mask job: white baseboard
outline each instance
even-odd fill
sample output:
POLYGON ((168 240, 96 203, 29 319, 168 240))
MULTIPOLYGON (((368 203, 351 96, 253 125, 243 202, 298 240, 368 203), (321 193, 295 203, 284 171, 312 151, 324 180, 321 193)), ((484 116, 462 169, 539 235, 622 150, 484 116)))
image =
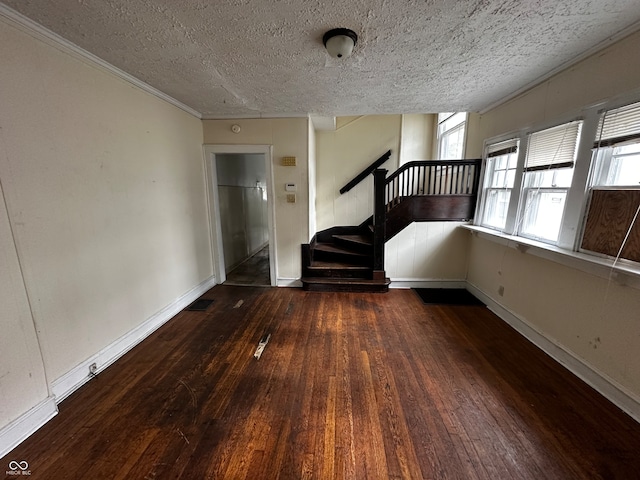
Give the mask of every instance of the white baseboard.
POLYGON ((466 288, 467 284, 465 280, 453 280, 431 279, 409 278, 391 278, 390 288, 406 289, 411 288, 466 288))
MULTIPOLYGON (((7 425, 0 430, 0 458, 2 458, 33 433, 46 423, 58 413, 56 402, 54 397, 48 397, 7 425)), ((11 459, 12 460, 21 461, 26 460, 21 458, 11 459)))
POLYGON ((68 372, 52 382, 51 389, 55 399, 59 403, 92 378, 89 374, 89 365, 96 363, 96 373, 99 373, 126 353, 211 288, 215 285, 215 277, 209 277, 139 325, 97 353, 78 365, 68 372))
POLYGON ((473 284, 467 282, 467 289, 474 295, 485 303, 490 310, 535 345, 579 378, 592 387, 602 395, 638 422, 640 422, 640 400, 608 376, 590 365, 560 344, 544 335, 523 319, 500 304, 473 284))
POLYGON ((284 278, 280 277, 278 278, 277 279, 277 286, 280 287, 303 287, 302 283, 300 279, 292 278, 284 278))

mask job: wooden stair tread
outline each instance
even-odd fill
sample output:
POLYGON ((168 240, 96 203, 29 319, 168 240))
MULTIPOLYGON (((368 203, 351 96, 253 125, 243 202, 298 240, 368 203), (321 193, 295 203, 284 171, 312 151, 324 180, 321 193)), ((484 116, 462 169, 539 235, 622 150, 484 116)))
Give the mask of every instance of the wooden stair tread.
POLYGON ((333 235, 334 239, 341 240, 360 245, 370 247, 373 245, 372 240, 370 236, 362 235, 333 235))
POLYGON ((317 269, 338 269, 361 270, 371 270, 370 266, 337 262, 333 262, 317 260, 313 260, 311 264, 308 268, 317 269))
POLYGON ((370 255, 366 253, 355 251, 328 243, 317 243, 314 249, 320 251, 339 254, 356 256, 361 257, 369 257, 370 255))

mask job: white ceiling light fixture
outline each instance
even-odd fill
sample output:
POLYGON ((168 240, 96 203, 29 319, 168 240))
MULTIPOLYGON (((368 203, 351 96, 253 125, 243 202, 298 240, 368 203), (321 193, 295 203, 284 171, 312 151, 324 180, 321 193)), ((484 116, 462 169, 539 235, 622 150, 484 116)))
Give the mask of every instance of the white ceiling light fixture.
POLYGON ((323 37, 323 43, 329 54, 335 58, 345 58, 350 56, 357 42, 357 34, 352 30, 344 28, 336 28, 326 32, 323 37))

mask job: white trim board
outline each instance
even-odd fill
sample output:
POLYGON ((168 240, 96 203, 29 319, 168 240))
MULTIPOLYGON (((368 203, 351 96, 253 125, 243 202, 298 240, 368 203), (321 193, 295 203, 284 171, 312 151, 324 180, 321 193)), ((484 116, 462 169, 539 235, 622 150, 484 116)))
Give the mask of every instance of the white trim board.
POLYGON ((388 288, 398 289, 421 288, 431 288, 454 289, 465 289, 468 283, 464 280, 427 279, 419 278, 391 278, 391 283, 388 288))
MULTIPOLYGON (((57 414, 58 410, 54 397, 47 397, 42 401, 0 430, 0 458, 2 458, 57 414)), ((24 459, 14 459, 19 461, 24 459)))
POLYGON ((205 171, 208 213, 211 241, 211 249, 215 275, 219 283, 224 283, 226 279, 226 271, 224 259, 224 249, 221 223, 220 218, 220 204, 218 194, 218 187, 216 163, 216 155, 223 154, 263 154, 267 179, 267 205, 268 213, 270 286, 278 286, 277 240, 275 206, 276 199, 272 164, 273 164, 273 149, 271 145, 261 144, 204 144, 203 149, 203 155, 205 171))
POLYGON ((0 2, 0 19, 29 35, 79 60, 117 77, 149 94, 161 99, 199 119, 202 119, 202 115, 194 109, 128 73, 120 69, 82 48, 69 41, 0 2))
POLYGON ((640 424, 640 400, 614 380, 596 369, 555 341, 548 338, 523 319, 497 302, 473 284, 467 281, 467 289, 474 295, 485 303, 490 310, 528 340, 572 373, 589 385, 640 424))
POLYGON ((95 373, 99 373, 105 369, 185 308, 215 285, 215 277, 211 276, 166 306, 141 324, 72 369, 68 372, 52 382, 51 389, 57 403, 59 403, 92 378, 89 374, 89 366, 95 362, 97 369, 95 373))

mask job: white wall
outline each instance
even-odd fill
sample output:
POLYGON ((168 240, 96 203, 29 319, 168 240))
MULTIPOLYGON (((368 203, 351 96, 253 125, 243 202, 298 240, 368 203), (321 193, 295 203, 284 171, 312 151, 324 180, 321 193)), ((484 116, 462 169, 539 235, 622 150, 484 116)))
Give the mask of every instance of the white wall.
POLYGON ((433 145, 435 139, 433 135, 434 130, 434 126, 437 120, 437 114, 403 114, 401 126, 401 142, 399 164, 400 166, 411 161, 424 160, 428 160, 432 159, 433 145))
POLYGON ((349 192, 341 195, 338 191, 346 184, 387 151, 391 149, 391 157, 379 168, 385 168, 391 172, 397 170, 400 145, 401 115, 374 115, 358 117, 342 117, 337 119, 337 127, 335 131, 316 131, 317 153, 317 202, 316 206, 317 226, 319 231, 335 226, 359 225, 373 214, 373 175, 369 176, 349 192))
MULTIPOLYGON (((497 303, 572 356, 577 358, 585 365, 620 391, 626 392, 637 410, 636 415, 640 418, 640 364, 637 357, 640 350, 640 325, 638 321, 640 308, 640 291, 634 287, 618 285, 614 277, 611 281, 525 253, 521 253, 506 245, 500 245, 480 237, 473 237, 470 250, 468 281, 497 303), (499 286, 504 286, 504 297, 497 294, 499 286)), ((472 138, 484 139, 577 114, 586 106, 625 96, 630 99, 640 100, 640 62, 636 61, 640 48, 640 33, 636 33, 601 52, 585 60, 520 96, 480 116, 477 123, 478 132, 472 138)), ((481 152, 481 144, 472 147, 481 152)))
POLYGON ((315 234, 317 230, 316 217, 316 204, 317 200, 316 183, 317 174, 316 173, 316 134, 312 121, 308 121, 308 174, 309 202, 308 218, 309 226, 308 236, 309 236, 307 244, 315 234))
POLYGON ((2 323, 0 429, 41 401, 59 380, 212 276, 212 270, 202 153, 202 126, 200 120, 63 50, 30 36, 9 21, 0 18, 0 178, 7 206, 0 205, 2 323))
POLYGON ((203 121, 204 137, 205 144, 236 145, 273 145, 273 170, 275 197, 274 199, 278 281, 279 285, 295 284, 301 275, 301 244, 309 242, 309 226, 308 213, 309 209, 308 166, 308 118, 284 118, 279 119, 208 120, 203 121), (293 183, 297 184, 296 203, 286 203, 285 183, 293 183), (294 167, 281 165, 281 159, 285 156, 296 156, 298 165, 294 167), (241 128, 240 134, 236 134, 231 131, 232 124, 238 124, 241 128))
POLYGON ((461 222, 414 222, 387 242, 385 246, 385 269, 388 277, 392 279, 396 287, 402 286, 402 282, 408 282, 408 286, 414 285, 419 286, 419 282, 445 282, 444 286, 449 282, 465 282, 467 268, 469 239, 468 232, 459 228, 461 222))

